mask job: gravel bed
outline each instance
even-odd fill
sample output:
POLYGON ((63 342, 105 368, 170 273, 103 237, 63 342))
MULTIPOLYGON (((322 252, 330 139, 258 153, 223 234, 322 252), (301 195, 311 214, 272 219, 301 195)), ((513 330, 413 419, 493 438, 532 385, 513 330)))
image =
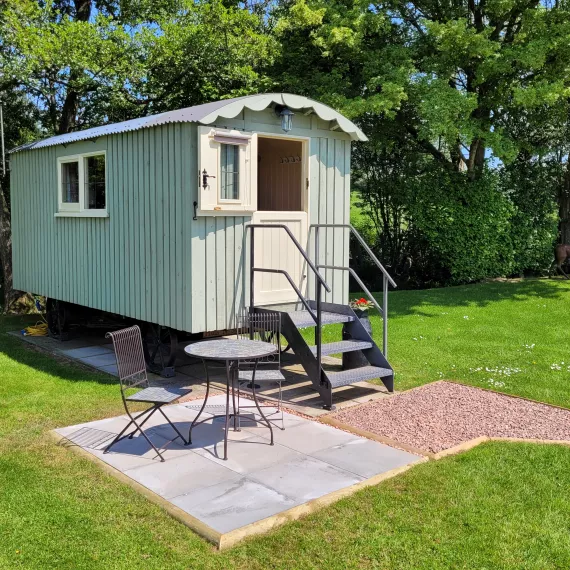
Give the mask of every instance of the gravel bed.
POLYGON ((570 440, 570 410, 565 410, 468 386, 442 381, 438 381, 403 393, 388 399, 382 399, 338 412, 333 417, 344 423, 432 453, 436 453, 480 436, 554 440, 570 440))

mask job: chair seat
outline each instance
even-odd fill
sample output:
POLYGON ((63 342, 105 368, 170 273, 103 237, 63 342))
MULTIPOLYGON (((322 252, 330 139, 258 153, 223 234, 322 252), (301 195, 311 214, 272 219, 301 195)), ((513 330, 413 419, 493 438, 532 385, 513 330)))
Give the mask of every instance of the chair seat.
MULTIPOLYGON (((255 373, 255 382, 261 382, 265 381, 270 382, 280 382, 285 380, 284 376, 280 370, 268 370, 258 369, 255 373)), ((240 370, 238 377, 240 381, 251 381, 253 376, 253 370, 240 370)))
POLYGON ((158 404, 159 403, 170 403, 177 400, 183 396, 191 392, 193 390, 189 389, 170 387, 165 388, 159 387, 148 387, 126 398, 126 400, 137 402, 145 402, 158 404))

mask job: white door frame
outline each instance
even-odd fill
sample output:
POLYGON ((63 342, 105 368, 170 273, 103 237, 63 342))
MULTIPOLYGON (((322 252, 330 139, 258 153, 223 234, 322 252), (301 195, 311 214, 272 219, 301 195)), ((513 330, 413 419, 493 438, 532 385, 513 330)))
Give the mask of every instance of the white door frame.
MULTIPOLYGON (((302 193, 302 211, 257 211, 252 214, 252 223, 258 223, 261 218, 276 217, 275 223, 285 223, 288 217, 292 221, 302 219, 303 226, 297 240, 307 252, 308 244, 308 234, 310 215, 309 209, 310 201, 309 197, 310 185, 309 159, 310 137, 260 132, 256 131, 259 145, 259 139, 267 138, 302 142, 302 171, 301 175, 302 193)), ((287 281, 288 292, 270 294, 270 292, 262 293, 260 289, 260 284, 263 274, 262 272, 256 272, 255 281, 255 296, 256 304, 273 304, 299 302, 298 296, 287 281)), ((304 295, 306 295, 308 283, 306 268, 306 263, 299 252, 298 254, 300 261, 298 280, 296 284, 304 295)), ((296 248, 285 231, 276 229, 271 231, 276 233, 280 232, 285 243, 289 243, 291 248, 296 248)), ((256 235, 256 250, 264 243, 256 235)), ((276 278, 287 282, 285 275, 276 278)), ((256 259, 259 259, 259 254, 256 254, 256 259)), ((292 279, 296 277, 291 274, 292 279)))

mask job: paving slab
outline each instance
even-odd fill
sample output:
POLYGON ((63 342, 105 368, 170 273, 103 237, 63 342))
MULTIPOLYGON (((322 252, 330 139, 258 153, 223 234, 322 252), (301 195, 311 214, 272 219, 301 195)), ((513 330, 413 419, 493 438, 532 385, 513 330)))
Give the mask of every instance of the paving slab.
POLYGON ((107 352, 96 355, 84 357, 78 357, 77 360, 82 363, 93 367, 98 369, 98 368, 106 366, 110 366, 116 364, 116 359, 115 354, 111 351, 107 351, 107 352))
POLYGON ((169 469, 165 470, 163 464, 155 462, 151 465, 146 465, 125 471, 127 475, 163 497, 167 499, 187 494, 205 487, 229 481, 236 481, 241 478, 241 475, 230 469, 211 461, 194 453, 190 462, 186 456, 181 456, 168 461, 169 469))
POLYGON ((98 370, 114 376, 118 377, 118 368, 116 364, 109 364, 111 365, 98 366, 97 369, 98 370))
POLYGON ((295 501, 273 489, 246 477, 220 483, 172 499, 173 504, 195 516, 220 533, 226 533, 281 512, 295 506, 295 501))
POLYGON ((417 456, 407 452, 359 437, 344 444, 334 446, 314 453, 313 457, 366 478, 372 477, 377 474, 404 466, 415 460, 417 456))
MULTIPOLYGON (((113 438, 129 422, 126 415, 66 427, 56 430, 62 444, 90 458, 112 474, 133 487, 221 548, 234 544, 246 536, 266 531, 284 522, 301 516, 384 477, 423 460, 418 456, 395 449, 289 413, 285 413, 285 431, 274 429, 275 444, 270 446, 269 429, 256 422, 243 422, 240 431, 234 431, 232 422, 228 434, 228 460, 222 460, 226 421, 214 419, 211 413, 203 412, 205 422, 193 429, 191 445, 185 446, 179 439, 168 443, 176 434, 159 414, 155 414, 144 427, 146 434, 163 452, 166 461, 161 463, 144 437, 139 434, 115 444, 109 453, 102 453, 113 438)), ((204 400, 165 406, 164 411, 185 437, 204 400)), ((211 412, 218 412, 225 403, 224 394, 210 397, 211 412)), ((243 397, 242 404, 253 403, 243 397)))
POLYGON ((114 359, 114 354, 112 350, 108 346, 100 345, 90 346, 68 349, 59 349, 60 353, 70 358, 79 359, 83 359, 89 357, 94 357, 100 355, 112 355, 114 359))
POLYGON ((321 496, 355 484, 365 479, 348 471, 341 469, 312 457, 303 455, 283 464, 274 465, 250 474, 251 478, 293 499, 299 504, 305 503, 321 496))
POLYGON ((302 424, 298 422, 287 429, 283 431, 279 430, 275 430, 275 441, 281 445, 286 446, 305 454, 311 454, 335 446, 340 446, 361 439, 357 436, 338 429, 330 430, 327 426, 320 423, 304 420, 302 424))

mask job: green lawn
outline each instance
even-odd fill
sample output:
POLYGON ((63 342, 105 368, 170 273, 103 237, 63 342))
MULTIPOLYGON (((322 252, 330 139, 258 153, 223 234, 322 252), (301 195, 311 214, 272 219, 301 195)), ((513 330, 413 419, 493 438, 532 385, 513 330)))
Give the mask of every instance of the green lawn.
MULTIPOLYGON (((125 486, 67 450, 56 446, 46 434, 50 428, 121 413, 118 389, 113 380, 30 350, 19 340, 0 334, 0 569, 167 569, 234 568, 253 570, 265 568, 391 569, 484 568, 570 568, 570 448, 527 444, 486 444, 460 456, 420 465, 405 474, 353 496, 300 521, 291 523, 264 537, 255 538, 227 552, 217 553, 202 539, 125 486)), ((498 283, 424 292, 398 292, 391 295, 391 359, 397 372, 398 390, 446 376, 489 388, 488 377, 506 383, 499 389, 570 406, 567 364, 563 365, 568 339, 563 317, 567 314, 569 286, 559 281, 529 281, 521 283, 498 283), (510 375, 469 371, 479 367, 521 369, 510 375), (559 364, 562 370, 551 370, 551 364, 559 364)), ((0 318, 0 332, 20 328, 22 319, 0 318)))
MULTIPOLYGON (((439 379, 451 379, 481 387, 490 388, 570 408, 570 327, 567 323, 567 316, 570 312, 570 281, 541 279, 516 282, 497 282, 423 291, 394 291, 389 297, 389 359, 395 371, 396 390, 404 390, 439 379)), ((382 321, 376 313, 371 318, 375 338, 381 346, 382 321)), ((340 338, 340 326, 327 326, 324 335, 325 342, 340 338)))

